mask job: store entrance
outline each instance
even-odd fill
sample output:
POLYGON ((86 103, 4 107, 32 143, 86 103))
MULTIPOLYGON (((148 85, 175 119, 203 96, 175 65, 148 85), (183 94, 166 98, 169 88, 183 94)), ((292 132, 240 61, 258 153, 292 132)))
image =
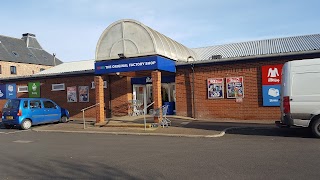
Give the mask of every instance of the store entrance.
MULTIPOLYGON (((153 102, 152 88, 152 84, 147 84, 143 85, 139 84, 133 84, 133 100, 137 100, 141 102, 143 108, 148 106, 149 104, 153 102)), ((161 86, 162 100, 162 104, 165 105, 169 105, 168 112, 168 114, 174 114, 175 112, 175 103, 176 99, 175 94, 175 83, 162 83, 161 86)), ((146 113, 148 113, 151 108, 152 110, 152 106, 149 108, 148 108, 146 113)))

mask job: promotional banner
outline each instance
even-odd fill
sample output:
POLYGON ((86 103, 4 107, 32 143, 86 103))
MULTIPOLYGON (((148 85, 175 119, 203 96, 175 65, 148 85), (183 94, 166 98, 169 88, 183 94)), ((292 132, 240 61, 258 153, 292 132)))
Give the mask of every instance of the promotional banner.
POLYGON ((209 78, 211 79, 207 79, 207 85, 208 95, 208 99, 224 98, 224 79, 222 78, 209 78))
POLYGON ((0 84, 0 99, 6 99, 6 85, 4 84, 0 84))
POLYGON ((78 87, 79 91, 79 102, 89 102, 89 86, 80 86, 78 87))
POLYGON ((40 82, 29 82, 28 85, 28 89, 29 97, 32 98, 39 98, 40 96, 40 82))
POLYGON ((283 65, 284 64, 279 64, 275 65, 272 65, 262 66, 262 88, 263 102, 263 106, 280 106, 280 102, 281 82, 281 73, 283 65))
POLYGON ((6 84, 6 99, 9 99, 16 98, 17 91, 16 90, 16 84, 6 84))
POLYGON ((244 96, 243 78, 244 77, 227 77, 226 80, 227 96, 227 98, 243 98, 244 96))
POLYGON ((74 87, 67 87, 67 102, 77 102, 77 90, 76 86, 72 86, 74 87))

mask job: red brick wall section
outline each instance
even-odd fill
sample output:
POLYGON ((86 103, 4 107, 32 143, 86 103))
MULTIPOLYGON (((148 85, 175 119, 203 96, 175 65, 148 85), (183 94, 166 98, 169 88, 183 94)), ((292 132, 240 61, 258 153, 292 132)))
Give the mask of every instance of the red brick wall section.
POLYGON ((115 116, 124 116, 128 115, 128 102, 131 98, 132 100, 132 92, 131 77, 119 76, 111 76, 110 80, 111 96, 111 103, 112 115, 115 116))
MULTIPOLYGON (((159 71, 153 71, 152 74, 152 87, 153 98, 154 102, 155 102, 153 107, 156 109, 159 108, 161 108, 162 104, 161 87, 161 72, 159 71)), ((159 123, 162 119, 162 114, 160 111, 160 117, 154 117, 154 121, 155 123, 159 123)))
POLYGON ((105 114, 105 110, 104 91, 104 85, 103 81, 104 81, 102 77, 100 76, 95 76, 94 79, 95 84, 96 104, 97 104, 96 109, 96 123, 101 123, 105 122, 106 115, 105 114))
MULTIPOLYGON (((262 89, 261 70, 261 66, 265 65, 282 64, 286 62, 285 60, 281 61, 269 61, 253 62, 255 61, 247 62, 239 61, 238 63, 212 64, 204 66, 195 66, 195 94, 196 118, 205 119, 210 119, 217 118, 222 119, 227 118, 249 120, 279 120, 280 116, 280 107, 263 107, 262 102, 262 89), (234 99, 226 99, 226 87, 225 90, 225 99, 207 99, 207 78, 221 78, 232 77, 234 76, 243 76, 244 80, 244 95, 243 102, 239 103, 234 99)), ((176 109, 177 115, 192 117, 192 98, 191 93, 192 73, 191 68, 179 68, 178 66, 176 76, 176 109)))

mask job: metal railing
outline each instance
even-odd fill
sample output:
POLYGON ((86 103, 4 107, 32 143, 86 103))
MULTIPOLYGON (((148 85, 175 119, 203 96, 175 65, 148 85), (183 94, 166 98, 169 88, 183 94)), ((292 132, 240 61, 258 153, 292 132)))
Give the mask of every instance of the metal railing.
POLYGON ((155 103, 154 101, 148 105, 146 105, 148 106, 143 109, 144 113, 144 129, 146 132, 146 116, 147 108, 148 108, 155 103))
POLYGON ((84 126, 86 125, 84 113, 85 111, 94 107, 100 104, 101 103, 97 103, 97 104, 87 107, 83 109, 80 110, 83 112, 83 129, 87 128, 84 126))

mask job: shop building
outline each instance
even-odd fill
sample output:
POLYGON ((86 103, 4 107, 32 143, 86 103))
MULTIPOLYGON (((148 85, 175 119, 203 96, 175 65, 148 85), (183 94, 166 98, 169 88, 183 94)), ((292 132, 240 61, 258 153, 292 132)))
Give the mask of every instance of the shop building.
MULTIPOLYGON (((16 85, 18 90, 17 97, 30 97, 30 91, 19 92, 20 87, 27 87, 35 83, 40 87, 39 96, 52 99, 62 106, 70 110, 71 117, 82 117, 81 109, 94 105, 97 106, 86 112, 86 117, 94 117, 99 122, 104 121, 105 117, 116 116, 124 116, 130 114, 131 109, 128 103, 132 100, 139 100, 144 108, 152 102, 155 109, 166 103, 171 107, 170 113, 178 115, 202 119, 225 118, 253 120, 278 120, 280 116, 279 101, 279 85, 281 81, 281 66, 286 62, 291 60, 320 58, 320 34, 262 40, 191 49, 134 20, 120 20, 110 25, 102 34, 97 44, 95 60, 65 63, 32 76, 26 77, 7 78, 2 81, 3 85, 8 84, 16 85)), ((4 100, 0 100, 0 105, 3 105, 4 100)))

